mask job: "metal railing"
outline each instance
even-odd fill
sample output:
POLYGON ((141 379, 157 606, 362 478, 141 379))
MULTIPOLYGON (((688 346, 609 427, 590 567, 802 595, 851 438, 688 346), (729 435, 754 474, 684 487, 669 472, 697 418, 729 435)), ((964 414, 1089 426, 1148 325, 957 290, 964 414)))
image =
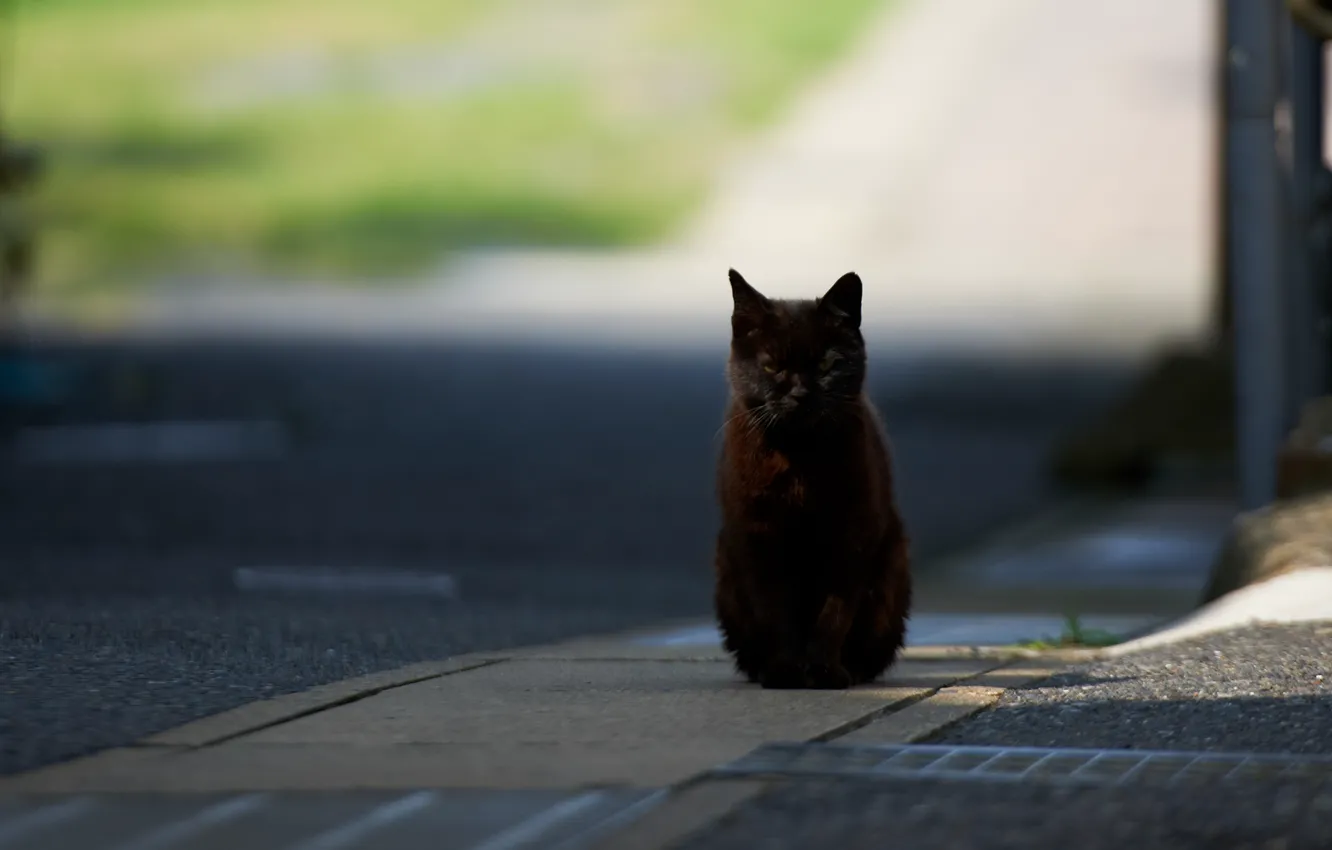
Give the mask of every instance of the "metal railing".
POLYGON ((1332 267, 1332 178, 1324 159, 1324 43, 1332 34, 1332 1, 1315 0, 1224 0, 1221 51, 1223 196, 1223 285, 1230 304, 1222 312, 1233 346, 1236 374, 1238 464, 1241 507, 1249 510, 1270 503, 1276 497, 1277 454, 1307 401, 1330 391, 1332 348, 1329 344, 1329 271, 1332 267))

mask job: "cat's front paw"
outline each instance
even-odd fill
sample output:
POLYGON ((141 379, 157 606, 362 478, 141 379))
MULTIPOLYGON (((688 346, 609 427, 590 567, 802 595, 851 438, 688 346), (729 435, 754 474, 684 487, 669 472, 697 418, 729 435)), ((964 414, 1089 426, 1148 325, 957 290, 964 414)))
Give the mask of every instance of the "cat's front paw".
POLYGON ((773 660, 762 672, 759 678, 760 686, 766 689, 799 689, 807 687, 807 672, 804 665, 790 657, 782 657, 773 660))
POLYGON ((809 664, 805 671, 806 687, 813 689, 832 689, 836 690, 849 688, 853 682, 850 674, 840 663, 834 662, 828 663, 816 662, 809 664))

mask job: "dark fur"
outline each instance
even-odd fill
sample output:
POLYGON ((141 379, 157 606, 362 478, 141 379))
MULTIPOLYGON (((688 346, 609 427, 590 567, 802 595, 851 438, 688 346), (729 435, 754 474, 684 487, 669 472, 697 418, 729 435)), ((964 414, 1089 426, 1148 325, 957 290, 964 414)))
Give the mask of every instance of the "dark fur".
POLYGON ((862 283, 856 274, 843 275, 822 298, 806 302, 765 299, 733 269, 730 273, 734 302, 729 380, 731 387, 718 480, 722 525, 717 544, 715 607, 726 647, 747 679, 772 688, 842 688, 874 680, 892 664, 903 643, 911 593, 907 538, 895 503, 889 448, 878 416, 863 393, 867 355, 860 329, 862 283))

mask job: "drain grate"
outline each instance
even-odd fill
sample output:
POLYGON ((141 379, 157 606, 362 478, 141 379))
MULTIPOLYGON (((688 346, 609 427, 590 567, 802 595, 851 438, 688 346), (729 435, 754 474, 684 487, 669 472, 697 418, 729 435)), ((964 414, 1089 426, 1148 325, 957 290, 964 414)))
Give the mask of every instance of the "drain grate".
POLYGON ((784 743, 766 745, 735 761, 714 770, 714 774, 730 777, 768 775, 912 779, 933 778, 992 781, 1065 782, 1105 785, 1144 784, 1189 784, 1282 779, 1324 783, 1332 779, 1332 757, 1231 753, 925 745, 852 746, 832 744, 784 743))

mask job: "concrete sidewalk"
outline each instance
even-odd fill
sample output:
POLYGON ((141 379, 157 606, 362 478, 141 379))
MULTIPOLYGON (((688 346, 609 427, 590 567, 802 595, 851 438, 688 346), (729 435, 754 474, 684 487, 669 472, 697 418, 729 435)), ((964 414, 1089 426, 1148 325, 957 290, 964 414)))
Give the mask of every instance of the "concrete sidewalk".
POLYGON ((752 688, 735 675, 719 646, 662 646, 634 634, 499 653, 480 653, 342 683, 241 708, 150 737, 138 745, 0 780, 0 791, 222 791, 290 789, 439 788, 574 788, 608 785, 655 788, 674 785, 772 740, 825 740, 843 735, 886 713, 923 701, 964 680, 990 688, 1048 673, 1049 665, 998 670, 1026 653, 943 647, 914 649, 881 685, 842 692, 776 692, 752 688))

